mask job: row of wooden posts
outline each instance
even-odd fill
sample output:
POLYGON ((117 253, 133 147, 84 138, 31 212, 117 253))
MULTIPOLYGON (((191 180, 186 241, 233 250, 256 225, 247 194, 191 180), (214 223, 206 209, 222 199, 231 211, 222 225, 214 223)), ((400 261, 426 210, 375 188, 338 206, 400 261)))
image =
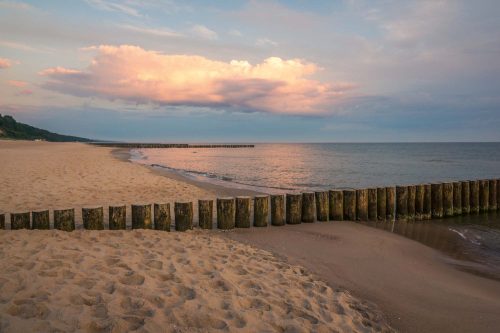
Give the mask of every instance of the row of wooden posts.
MULTIPOLYGON (((362 189, 335 190, 281 195, 263 195, 255 196, 253 202, 253 223, 251 223, 251 197, 221 198, 216 199, 217 221, 217 228, 224 230, 236 228, 261 227, 267 227, 269 220, 271 225, 275 226, 333 220, 365 221, 374 220, 418 220, 435 219, 460 215, 483 213, 500 209, 500 195, 496 194, 500 186, 500 179, 480 180, 362 189)), ((171 223, 170 203, 154 204, 152 213, 152 204, 131 206, 133 229, 152 229, 170 231, 171 223)), ((49 210, 10 214, 11 229, 50 229, 49 210)), ((175 202, 174 207, 175 231, 185 231, 193 228, 193 202, 175 202)), ((82 208, 83 227, 90 230, 104 230, 104 207, 82 208)), ((206 229, 213 229, 214 200, 198 200, 199 228, 206 229)), ((75 209, 55 210, 53 228, 68 231, 75 230, 75 209)), ((126 206, 109 206, 109 230, 126 229, 126 206)), ((0 229, 5 229, 5 214, 0 214, 0 229)))

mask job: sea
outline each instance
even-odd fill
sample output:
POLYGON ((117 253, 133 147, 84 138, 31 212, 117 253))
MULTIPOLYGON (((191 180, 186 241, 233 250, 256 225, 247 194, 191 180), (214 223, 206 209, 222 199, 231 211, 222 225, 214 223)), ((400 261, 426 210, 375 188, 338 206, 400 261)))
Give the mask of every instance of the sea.
MULTIPOLYGON (((136 149, 131 151, 131 161, 167 170, 197 181, 272 194, 307 191, 417 184, 450 181, 500 178, 500 143, 317 143, 255 144, 255 148, 226 148, 136 149)), ((500 281, 500 212, 451 218, 440 220, 408 223, 395 221, 371 223, 367 225, 393 232, 439 250, 450 264, 469 272, 500 281)))

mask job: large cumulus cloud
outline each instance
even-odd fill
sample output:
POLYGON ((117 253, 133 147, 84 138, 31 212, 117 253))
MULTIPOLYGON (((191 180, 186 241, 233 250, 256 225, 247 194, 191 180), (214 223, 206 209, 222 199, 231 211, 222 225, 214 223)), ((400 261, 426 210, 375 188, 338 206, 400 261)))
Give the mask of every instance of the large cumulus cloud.
POLYGON ((194 55, 169 55, 143 49, 139 47, 126 45, 116 46, 101 45, 89 49, 96 53, 90 65, 84 70, 79 70, 56 67, 45 70, 39 73, 48 78, 43 87, 64 93, 79 96, 97 96, 113 100, 117 99, 140 103, 152 103, 167 105, 211 106, 243 111, 259 111, 289 114, 320 114, 329 111, 337 100, 354 87, 347 83, 324 83, 308 77, 318 71, 317 65, 298 59, 283 60, 277 57, 270 57, 255 66, 246 61, 234 60, 227 62, 217 61, 194 55))

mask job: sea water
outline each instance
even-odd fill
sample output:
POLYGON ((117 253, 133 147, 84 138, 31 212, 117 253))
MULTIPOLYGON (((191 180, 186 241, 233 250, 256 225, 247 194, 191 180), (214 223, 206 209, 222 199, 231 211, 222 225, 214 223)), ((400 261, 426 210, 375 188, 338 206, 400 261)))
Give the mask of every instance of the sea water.
MULTIPOLYGON (((136 162, 170 170, 200 181, 210 182, 229 187, 245 188, 266 193, 279 193, 349 188, 360 188, 464 180, 500 178, 500 143, 320 143, 316 144, 256 144, 254 148, 228 149, 141 149, 132 151, 131 159, 136 162)), ((369 224, 415 240, 439 250, 446 254, 449 261, 462 269, 500 280, 500 213, 495 214, 460 217, 428 222, 403 223, 395 222, 373 223, 369 224)))

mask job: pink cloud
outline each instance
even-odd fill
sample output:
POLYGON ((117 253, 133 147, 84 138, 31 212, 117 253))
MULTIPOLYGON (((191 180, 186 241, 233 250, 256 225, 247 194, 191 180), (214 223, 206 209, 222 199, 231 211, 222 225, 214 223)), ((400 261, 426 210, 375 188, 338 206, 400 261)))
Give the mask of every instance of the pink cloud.
POLYGON ((227 62, 217 61, 194 55, 167 55, 133 46, 123 45, 118 47, 105 45, 90 48, 97 53, 90 65, 83 71, 58 67, 47 69, 39 73, 49 79, 43 87, 64 93, 80 96, 98 96, 112 100, 117 99, 141 103, 156 103, 162 105, 187 105, 221 107, 246 111, 259 111, 289 114, 317 114, 325 112, 354 85, 342 83, 325 83, 307 78, 319 70, 316 65, 299 59, 286 60, 275 57, 268 58, 259 64, 253 65, 246 61, 234 60, 227 62))
POLYGON ((0 69, 3 69, 8 68, 12 66, 12 62, 8 59, 2 58, 0 58, 0 69))
POLYGON ((33 91, 29 89, 24 89, 20 91, 19 90, 18 95, 24 96, 28 96, 33 94, 33 91))
POLYGON ((11 86, 19 88, 27 87, 28 83, 24 81, 13 80, 9 80, 7 83, 11 86))

